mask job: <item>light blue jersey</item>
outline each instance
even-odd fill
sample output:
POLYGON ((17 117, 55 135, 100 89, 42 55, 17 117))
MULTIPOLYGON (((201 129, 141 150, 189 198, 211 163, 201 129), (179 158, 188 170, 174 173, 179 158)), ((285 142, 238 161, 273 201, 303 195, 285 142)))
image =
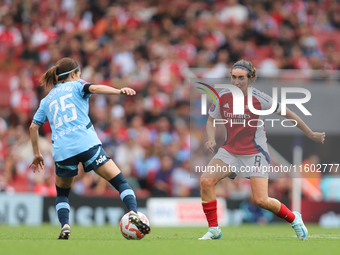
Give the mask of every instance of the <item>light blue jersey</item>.
POLYGON ((41 126, 48 120, 50 124, 52 132, 53 157, 56 162, 64 160, 79 154, 101 143, 96 133, 88 115, 89 109, 88 99, 92 94, 86 94, 83 90, 85 85, 89 83, 81 79, 77 81, 73 81, 57 84, 41 102, 39 108, 33 118, 33 123, 41 126))

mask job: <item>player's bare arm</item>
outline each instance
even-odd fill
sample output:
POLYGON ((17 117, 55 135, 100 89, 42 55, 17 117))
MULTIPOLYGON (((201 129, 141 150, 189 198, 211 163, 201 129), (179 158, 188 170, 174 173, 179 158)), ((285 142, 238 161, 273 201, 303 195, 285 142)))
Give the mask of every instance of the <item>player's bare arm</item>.
POLYGON ((316 142, 323 143, 324 143, 325 139, 325 132, 313 132, 299 116, 294 112, 287 108, 286 109, 286 115, 282 115, 281 112, 277 114, 279 115, 287 118, 288 119, 292 119, 296 121, 297 123, 297 127, 303 131, 307 136, 307 137, 316 142))
POLYGON ((39 131, 40 126, 35 124, 36 123, 32 123, 29 129, 31 141, 32 143, 34 157, 29 167, 31 167, 33 164, 33 172, 34 172, 37 170, 39 173, 41 168, 42 171, 44 168, 44 159, 40 151, 39 146, 39 134, 38 129, 39 131))
POLYGON ((215 137, 216 131, 216 127, 214 127, 213 123, 214 119, 210 116, 209 115, 208 120, 206 125, 207 137, 208 135, 208 140, 205 144, 205 149, 212 153, 214 152, 214 148, 216 145, 215 137))
POLYGON ((118 89, 109 86, 103 85, 90 85, 89 88, 90 93, 95 94, 105 94, 118 95, 122 94, 131 95, 131 96, 136 94, 136 93, 133 89, 125 87, 126 88, 118 89))

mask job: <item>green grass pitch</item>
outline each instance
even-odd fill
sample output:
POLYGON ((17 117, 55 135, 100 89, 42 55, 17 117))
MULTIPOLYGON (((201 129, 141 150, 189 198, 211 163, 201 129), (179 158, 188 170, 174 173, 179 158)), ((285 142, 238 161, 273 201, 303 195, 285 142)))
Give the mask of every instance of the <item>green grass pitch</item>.
POLYGON ((118 227, 105 226, 101 227, 88 227, 72 226, 72 233, 69 240, 56 240, 60 230, 58 226, 45 225, 38 227, 30 227, 22 226, 16 227, 0 226, 0 255, 10 254, 37 255, 42 254, 46 255, 77 254, 83 255, 88 254, 94 255, 111 254, 123 255, 136 254, 140 255, 167 254, 177 255, 184 254, 246 254, 256 255, 273 254, 306 254, 310 255, 317 254, 339 254, 340 229, 324 229, 314 225, 307 225, 310 237, 308 241, 300 241, 296 238, 294 230, 287 224, 263 225, 243 225, 239 227, 222 227, 223 235, 222 240, 204 241, 195 240, 204 234, 207 228, 152 228, 152 233, 141 240, 125 240, 122 236, 118 227))

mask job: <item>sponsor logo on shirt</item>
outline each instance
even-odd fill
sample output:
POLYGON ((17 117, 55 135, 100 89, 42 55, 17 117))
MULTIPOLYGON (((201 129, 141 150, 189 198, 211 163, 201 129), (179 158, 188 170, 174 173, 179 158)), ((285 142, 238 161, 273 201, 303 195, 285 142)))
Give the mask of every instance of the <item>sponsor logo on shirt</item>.
POLYGON ((77 126, 69 127, 66 129, 61 131, 52 137, 56 140, 56 138, 57 140, 59 136, 60 137, 64 136, 64 135, 74 131, 81 130, 82 130, 86 129, 85 125, 79 125, 77 126))
POLYGON ((100 155, 100 158, 96 160, 96 165, 98 165, 102 163, 103 161, 107 160, 107 157, 104 155, 100 155))
POLYGON ((223 111, 224 115, 224 117, 228 118, 237 119, 250 119, 251 117, 251 115, 249 114, 235 114, 225 111, 223 111))

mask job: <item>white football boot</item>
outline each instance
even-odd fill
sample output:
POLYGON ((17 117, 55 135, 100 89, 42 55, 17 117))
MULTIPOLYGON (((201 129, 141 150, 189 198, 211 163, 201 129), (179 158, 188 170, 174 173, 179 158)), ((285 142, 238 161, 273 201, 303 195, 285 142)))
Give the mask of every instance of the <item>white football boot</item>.
POLYGON ((295 216, 295 220, 291 223, 292 229, 293 227, 299 240, 308 240, 308 231, 306 227, 303 222, 301 215, 299 212, 293 212, 295 216))
POLYGON ((202 237, 197 240, 206 240, 221 239, 222 235, 222 233, 219 227, 210 227, 207 233, 202 237))

